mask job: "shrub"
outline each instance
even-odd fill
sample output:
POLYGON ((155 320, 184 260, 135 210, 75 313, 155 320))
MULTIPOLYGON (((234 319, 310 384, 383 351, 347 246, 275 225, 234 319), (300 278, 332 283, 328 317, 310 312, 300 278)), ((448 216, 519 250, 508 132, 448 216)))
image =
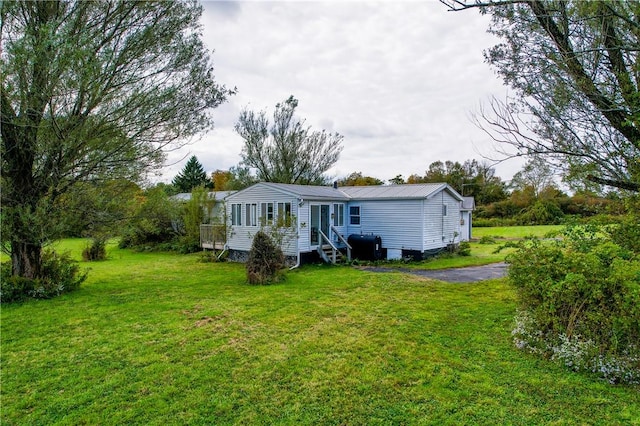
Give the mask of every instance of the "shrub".
POLYGON ((88 261, 98 261, 106 259, 106 240, 102 238, 96 238, 92 240, 91 244, 84 248, 82 254, 83 260, 88 261))
POLYGON ((515 252, 507 256, 509 266, 509 280, 517 289, 522 311, 513 334, 519 347, 557 359, 574 369, 596 371, 611 382, 634 382, 640 380, 640 362, 637 345, 640 340, 640 255, 615 242, 596 227, 584 226, 575 226, 564 229, 562 240, 544 241, 533 238, 518 244, 515 252))
POLYGON ((179 216, 179 209, 176 203, 168 197, 162 188, 153 188, 147 192, 141 201, 133 217, 125 229, 119 244, 120 248, 135 247, 139 248, 144 247, 149 247, 161 244, 174 244, 179 234, 176 229, 179 216))
POLYGON ((479 240, 479 244, 484 244, 482 245, 491 244, 496 244, 496 242, 495 238, 491 236, 485 235, 479 240))
POLYGON ((0 269, 0 302, 7 303, 21 301, 28 298, 41 299, 47 299, 76 290, 80 287, 81 283, 86 279, 87 273, 81 273, 77 262, 72 260, 68 254, 59 255, 53 251, 47 250, 42 253, 42 266, 41 277, 34 279, 12 276, 10 263, 4 263, 0 269))
POLYGON ((257 285, 265 285, 280 281, 284 278, 282 271, 285 265, 285 260, 284 255, 280 247, 275 244, 271 237, 262 231, 258 231, 254 237, 248 260, 246 264, 247 275, 247 279, 250 284, 257 285))
POLYGON ((464 241, 460 242, 457 248, 456 253, 461 256, 470 256, 471 254, 471 247, 469 242, 467 241, 464 241))
POLYGON ((557 204, 551 201, 536 201, 533 205, 529 207, 522 213, 515 218, 520 225, 536 225, 559 224, 562 220, 564 214, 557 204))

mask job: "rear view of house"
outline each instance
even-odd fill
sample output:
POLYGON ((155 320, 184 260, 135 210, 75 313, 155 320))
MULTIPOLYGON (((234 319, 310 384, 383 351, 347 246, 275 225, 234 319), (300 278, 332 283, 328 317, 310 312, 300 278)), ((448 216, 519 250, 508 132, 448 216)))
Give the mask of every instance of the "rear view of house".
MULTIPOLYGON (((262 182, 227 196, 225 200, 228 220, 227 246, 232 260, 243 261, 251 247, 253 236, 262 226, 280 230, 278 234, 281 246, 291 262, 303 263, 321 258, 334 261, 339 250, 345 253, 350 241, 360 244, 370 244, 376 258, 396 259, 404 257, 422 258, 461 241, 463 235, 469 234, 462 229, 463 198, 447 184, 427 184, 353 187, 335 187, 295 185, 262 182)), ((464 226, 470 226, 470 214, 467 220, 464 226)))

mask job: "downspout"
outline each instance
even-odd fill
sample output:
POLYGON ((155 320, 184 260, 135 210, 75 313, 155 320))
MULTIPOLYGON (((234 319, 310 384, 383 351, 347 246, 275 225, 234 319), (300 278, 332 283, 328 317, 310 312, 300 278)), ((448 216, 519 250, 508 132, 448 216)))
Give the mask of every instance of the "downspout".
POLYGON ((300 252, 298 248, 297 253, 297 263, 288 269, 291 270, 298 268, 300 265, 300 252))
POLYGON ((228 249, 228 245, 226 242, 223 247, 223 249, 219 255, 217 257, 218 262, 225 253, 228 249))

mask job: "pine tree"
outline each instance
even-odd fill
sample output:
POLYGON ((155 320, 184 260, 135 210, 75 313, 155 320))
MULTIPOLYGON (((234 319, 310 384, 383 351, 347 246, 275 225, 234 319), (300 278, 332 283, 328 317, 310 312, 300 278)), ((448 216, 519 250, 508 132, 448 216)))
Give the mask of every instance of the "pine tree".
POLYGON ((198 160, 196 156, 192 156, 188 161, 181 172, 176 175, 173 180, 172 183, 179 192, 191 192, 195 188, 200 186, 211 187, 211 182, 208 178, 206 173, 202 165, 198 160))

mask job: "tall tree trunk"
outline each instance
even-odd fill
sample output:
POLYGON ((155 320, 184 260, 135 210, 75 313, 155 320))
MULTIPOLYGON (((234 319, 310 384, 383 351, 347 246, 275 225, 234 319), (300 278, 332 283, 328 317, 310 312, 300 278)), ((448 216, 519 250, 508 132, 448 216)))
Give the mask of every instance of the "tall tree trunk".
POLYGON ((28 243, 19 241, 11 241, 11 248, 12 272, 13 276, 19 276, 32 279, 37 278, 41 276, 41 258, 42 246, 39 244, 28 243))

